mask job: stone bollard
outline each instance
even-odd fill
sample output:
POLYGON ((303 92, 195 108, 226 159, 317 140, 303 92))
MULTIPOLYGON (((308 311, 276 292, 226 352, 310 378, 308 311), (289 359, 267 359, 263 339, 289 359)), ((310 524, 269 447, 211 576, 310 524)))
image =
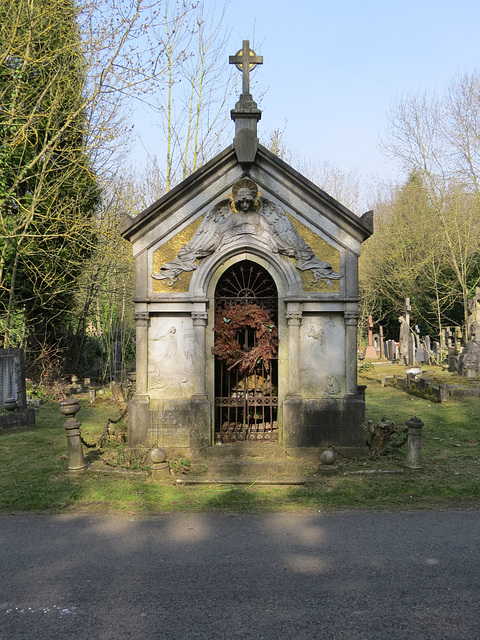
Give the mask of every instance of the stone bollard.
POLYGON ((66 416, 66 421, 64 425, 66 432, 69 460, 68 470, 73 471, 79 471, 85 469, 87 465, 84 459, 83 451, 79 427, 82 424, 75 419, 75 415, 79 411, 80 407, 76 398, 71 397, 59 403, 59 411, 66 416))
POLYGON ((408 468, 412 470, 417 470, 422 468, 421 459, 421 451, 422 429, 424 424, 420 419, 415 416, 406 422, 406 426, 408 427, 407 450, 405 465, 408 468))
POLYGON ((335 464, 337 457, 336 453, 330 448, 325 450, 321 454, 320 459, 321 463, 318 469, 323 473, 331 473, 338 470, 338 465, 335 464))
POLYGON ((152 480, 166 478, 164 477, 170 475, 170 470, 168 461, 166 461, 167 455, 166 450, 159 448, 155 448, 150 452, 150 457, 152 461, 152 480))
POLYGON ((90 404, 94 404, 96 399, 96 392, 95 388, 89 388, 89 402, 90 404))

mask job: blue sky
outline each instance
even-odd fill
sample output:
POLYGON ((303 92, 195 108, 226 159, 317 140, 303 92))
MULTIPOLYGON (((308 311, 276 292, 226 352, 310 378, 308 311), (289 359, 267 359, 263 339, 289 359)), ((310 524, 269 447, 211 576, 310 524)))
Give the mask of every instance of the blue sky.
POLYGON ((229 53, 233 54, 242 47, 242 39, 249 39, 256 53, 264 56, 264 64, 255 71, 258 92, 267 91, 258 106, 263 110, 258 132, 282 128, 286 122, 285 140, 304 158, 339 166, 346 171, 356 169, 366 181, 373 177, 402 180, 402 173, 377 148, 379 137, 386 124, 385 114, 396 99, 407 93, 437 89, 440 93, 456 72, 470 72, 480 64, 480 2, 476 0, 446 0, 360 1, 286 0, 231 0, 227 12, 227 21, 231 29, 229 53))

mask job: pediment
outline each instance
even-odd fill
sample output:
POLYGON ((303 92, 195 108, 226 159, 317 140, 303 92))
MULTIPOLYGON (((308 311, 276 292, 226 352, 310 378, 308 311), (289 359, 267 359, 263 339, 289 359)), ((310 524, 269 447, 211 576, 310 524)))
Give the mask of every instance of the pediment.
POLYGON ((174 227, 181 227, 201 214, 203 210, 217 201, 228 197, 234 183, 243 177, 250 177, 258 184, 260 192, 278 200, 279 204, 291 209, 290 214, 302 223, 311 224, 338 242, 349 246, 348 237, 360 244, 373 233, 372 212, 368 212, 361 217, 357 216, 286 163, 260 145, 255 161, 247 167, 238 163, 234 149, 231 145, 136 217, 126 216, 122 225, 122 236, 135 244, 141 242, 142 247, 150 246, 157 240, 156 236, 160 235, 174 227), (149 242, 143 239, 149 236, 149 242))
POLYGON ((369 217, 359 218, 266 149, 260 147, 254 163, 246 167, 238 163, 233 148, 227 149, 134 219, 130 219, 124 227, 122 235, 133 243, 134 256, 148 253, 149 291, 153 294, 188 293, 193 274, 202 260, 213 253, 222 254, 231 250, 245 251, 253 245, 291 261, 293 269, 298 270, 304 293, 341 293, 347 253, 358 258, 361 242, 371 234, 369 217), (257 195, 254 208, 245 216, 237 212, 233 203, 235 189, 244 181, 251 181, 256 185, 257 195))

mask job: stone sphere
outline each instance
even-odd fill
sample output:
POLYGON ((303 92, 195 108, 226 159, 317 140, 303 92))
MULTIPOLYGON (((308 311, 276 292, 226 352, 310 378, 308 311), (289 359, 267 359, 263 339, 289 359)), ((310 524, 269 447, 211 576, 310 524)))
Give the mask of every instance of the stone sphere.
POLYGON ((4 402, 4 407, 6 410, 13 411, 17 406, 17 402, 15 398, 11 397, 8 397, 4 402))
POLYGON ((321 463, 324 465, 332 465, 335 463, 336 459, 336 454, 334 451, 329 449, 322 452, 321 457, 321 463))
POLYGON ((165 450, 161 448, 156 448, 151 451, 150 456, 153 463, 164 463, 167 457, 167 454, 165 450))

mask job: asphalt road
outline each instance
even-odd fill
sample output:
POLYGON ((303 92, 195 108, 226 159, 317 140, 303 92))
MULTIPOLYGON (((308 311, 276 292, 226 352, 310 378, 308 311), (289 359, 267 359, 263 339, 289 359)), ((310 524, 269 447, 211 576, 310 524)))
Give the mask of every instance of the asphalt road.
POLYGON ((480 638, 480 576, 479 571, 480 511, 459 512, 341 513, 231 514, 168 514, 140 520, 127 517, 22 515, 0 516, 0 639, 47 640, 73 638, 80 640, 164 639, 169 640, 254 638, 259 639, 395 640, 400 639, 471 640, 480 638))

